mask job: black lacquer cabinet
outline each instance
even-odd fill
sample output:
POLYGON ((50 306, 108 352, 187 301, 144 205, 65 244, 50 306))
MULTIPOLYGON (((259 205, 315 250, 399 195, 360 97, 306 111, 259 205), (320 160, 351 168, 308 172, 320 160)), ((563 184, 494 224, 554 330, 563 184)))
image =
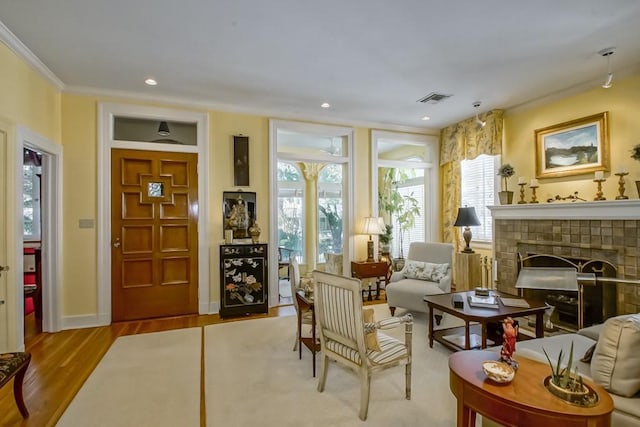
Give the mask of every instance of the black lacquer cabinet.
POLYGON ((221 303, 219 312, 221 317, 239 316, 254 313, 268 313, 268 264, 267 260, 268 244, 232 244, 220 246, 220 287, 221 303))

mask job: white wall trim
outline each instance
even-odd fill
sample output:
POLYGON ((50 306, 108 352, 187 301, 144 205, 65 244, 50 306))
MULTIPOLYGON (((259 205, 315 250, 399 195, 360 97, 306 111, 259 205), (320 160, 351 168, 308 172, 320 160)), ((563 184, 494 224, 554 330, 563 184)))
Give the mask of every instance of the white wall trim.
POLYGON ((142 106, 130 104, 100 103, 98 107, 98 209, 97 221, 98 265, 97 319, 103 326, 111 323, 111 162, 111 148, 144 149, 158 151, 197 152, 198 156, 198 309, 200 314, 208 314, 210 305, 210 274, 209 241, 210 232, 208 219, 209 197, 208 191, 209 163, 208 153, 209 139, 208 113, 142 106), (124 144, 113 140, 113 120, 116 115, 121 116, 151 119, 162 119, 197 123, 197 144, 195 148, 189 146, 147 143, 143 144, 128 143, 124 144))
POLYGON ((105 319, 104 317, 96 315, 76 315, 72 316, 64 316, 62 324, 62 329, 67 330, 72 329, 76 329, 96 327, 107 325, 110 323, 110 319, 105 319))
POLYGON ((62 91, 65 86, 63 82, 23 43, 0 21, 0 40, 13 52, 20 58, 24 60, 28 64, 37 72, 59 90, 62 91))
MULTIPOLYGON (((35 149, 43 154, 43 183, 41 206, 43 223, 41 240, 42 254, 42 281, 44 285, 42 291, 43 317, 43 331, 56 332, 61 329, 61 297, 62 293, 63 232, 62 220, 63 216, 63 176, 62 172, 63 158, 63 147, 22 125, 17 125, 16 130, 16 171, 21 172, 23 165, 23 151, 25 147, 35 149)), ((18 173, 16 177, 17 193, 17 204, 16 230, 23 230, 22 199, 22 173, 18 173)), ((24 316, 20 315, 16 324, 20 333, 18 336, 23 345, 24 329, 24 316)), ((16 259, 23 260, 23 239, 16 239, 16 259)), ((24 290, 22 286, 18 286, 17 296, 23 301, 24 295, 24 290)), ((17 268, 18 278, 22 278, 22 264, 18 263, 17 268)), ((16 235, 22 236, 22 231, 16 235)))

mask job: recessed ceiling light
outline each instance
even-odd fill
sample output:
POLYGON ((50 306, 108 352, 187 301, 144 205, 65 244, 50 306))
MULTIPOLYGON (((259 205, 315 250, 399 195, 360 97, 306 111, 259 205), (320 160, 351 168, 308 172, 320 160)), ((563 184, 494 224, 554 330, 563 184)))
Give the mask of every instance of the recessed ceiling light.
POLYGON ((430 120, 430 117, 428 116, 424 116, 420 119, 424 121, 430 120))
POLYGON ((330 104, 327 102, 325 102, 321 104, 321 107, 326 109, 329 108, 330 108, 330 104))
POLYGON ((150 77, 149 77, 144 80, 145 84, 152 86, 154 86, 158 84, 156 80, 154 78, 150 77))

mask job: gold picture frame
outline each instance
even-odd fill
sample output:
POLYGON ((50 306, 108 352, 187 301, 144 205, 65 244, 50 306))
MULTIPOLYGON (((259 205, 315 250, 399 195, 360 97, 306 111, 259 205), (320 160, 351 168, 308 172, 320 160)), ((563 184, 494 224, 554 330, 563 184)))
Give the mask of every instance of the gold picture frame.
POLYGON ((591 173, 598 171, 610 171, 610 166, 608 120, 608 111, 539 129, 534 130, 536 145, 536 178, 550 178, 591 173))

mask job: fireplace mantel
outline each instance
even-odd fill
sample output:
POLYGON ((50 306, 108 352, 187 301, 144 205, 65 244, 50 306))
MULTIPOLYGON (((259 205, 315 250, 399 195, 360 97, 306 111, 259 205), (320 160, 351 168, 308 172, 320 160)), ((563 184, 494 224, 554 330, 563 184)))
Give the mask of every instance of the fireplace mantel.
POLYGON ((640 220, 640 199, 632 199, 630 200, 598 201, 580 202, 582 201, 570 202, 544 203, 536 204, 519 204, 492 206, 487 206, 491 211, 494 220, 503 219, 562 219, 570 220, 574 219, 605 220, 640 220))

